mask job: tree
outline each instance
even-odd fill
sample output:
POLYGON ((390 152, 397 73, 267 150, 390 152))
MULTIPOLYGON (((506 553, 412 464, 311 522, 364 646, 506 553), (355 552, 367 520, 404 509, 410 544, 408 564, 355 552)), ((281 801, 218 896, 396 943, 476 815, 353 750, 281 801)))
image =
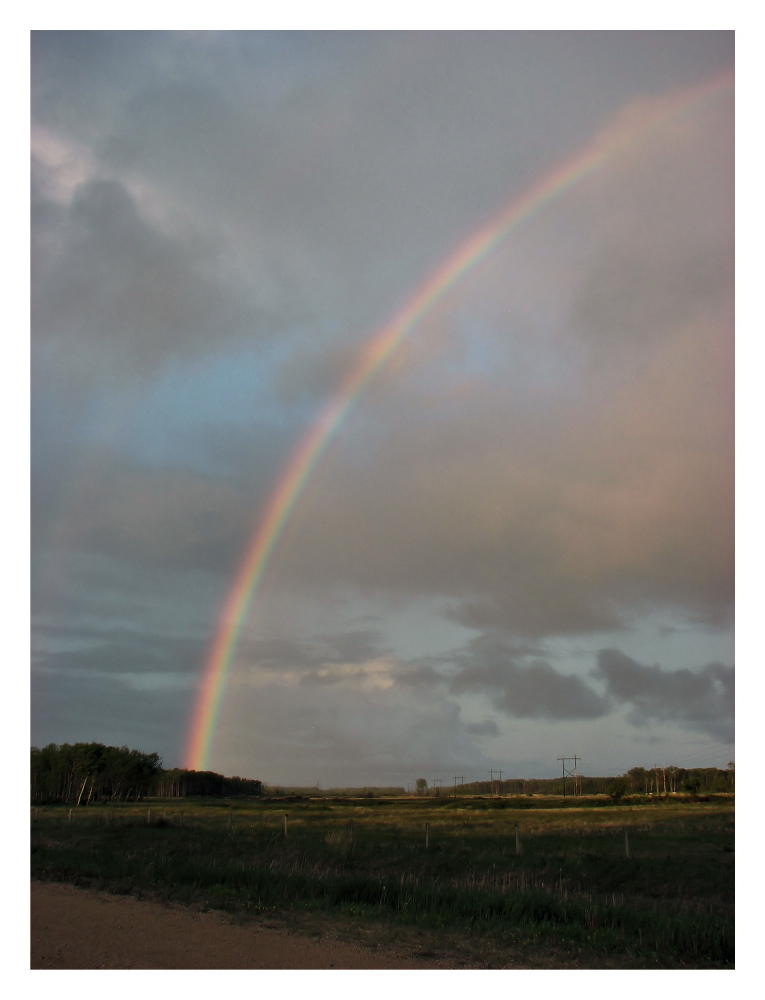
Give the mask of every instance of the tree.
POLYGON ((422 795, 427 791, 428 785, 427 780, 423 778, 418 778, 416 781, 416 791, 418 795, 422 795))
POLYGON ((615 799, 620 799, 630 790, 629 783, 626 777, 617 777, 611 784, 608 791, 611 797, 615 799))

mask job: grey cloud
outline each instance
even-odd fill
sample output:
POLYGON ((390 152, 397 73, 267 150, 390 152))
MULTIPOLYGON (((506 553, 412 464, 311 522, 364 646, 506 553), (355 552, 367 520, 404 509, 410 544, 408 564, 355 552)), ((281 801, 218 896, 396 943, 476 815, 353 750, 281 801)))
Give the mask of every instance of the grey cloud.
MULTIPOLYGON (((607 191, 611 204, 629 203, 612 232, 601 208, 587 216, 592 253, 583 255, 584 284, 566 330, 598 329, 601 341, 617 321, 637 334, 638 359, 623 354, 561 397, 519 407, 539 386, 519 387, 508 327, 494 331, 504 359, 495 380, 456 412, 445 407, 441 371, 426 369, 409 397, 392 378, 377 391, 390 401, 344 440, 346 464, 333 467, 334 488, 300 504, 307 530, 281 559, 295 577, 446 595, 452 619, 472 627, 505 629, 532 636, 616 629, 628 623, 635 606, 669 605, 708 623, 725 623, 732 603, 729 408, 723 381, 730 340, 718 327, 680 336, 675 328, 702 311, 717 309, 726 289, 727 234, 691 221, 720 201, 718 169, 695 154, 711 145, 705 132, 699 141, 681 141, 676 158, 620 168, 607 191), (667 195, 684 194, 666 226, 667 195)), ((522 177, 522 150, 507 138, 529 126, 520 98, 503 109, 506 135, 495 124, 505 82, 509 88, 508 51, 537 74, 542 52, 594 51, 606 41, 566 36, 385 37, 377 47, 354 35, 343 55, 324 39, 314 97, 279 96, 290 113, 274 118, 243 89, 219 87, 208 70, 216 48, 198 39, 168 38, 167 64, 181 72, 140 85, 111 126, 108 163, 143 170, 152 178, 170 177, 201 205, 223 207, 288 263, 298 287, 315 289, 318 312, 344 330, 336 304, 362 303, 365 332, 377 311, 367 291, 386 300, 382 316, 421 272, 401 249, 411 247, 429 265, 482 212, 505 199, 498 174, 522 177), (465 163, 476 151, 498 176, 463 187, 465 163), (358 71, 373 49, 368 78, 352 102, 336 82, 358 71), (391 269, 407 274, 380 286, 369 276, 391 269), (499 145, 490 156, 483 142, 466 141, 473 129, 499 145), (325 113, 337 126, 330 143, 319 126, 325 113), (448 94, 465 104, 459 130, 448 94), (402 154, 419 135, 416 167, 402 154), (442 198, 422 198, 436 181, 446 186, 442 198), (443 199, 457 194, 464 200, 443 213, 443 199), (403 119, 391 120, 389 104, 398 100, 403 119), (387 191, 405 199, 391 212, 387 191), (335 305, 319 310, 327 289, 335 305), (402 72, 390 77, 391 60, 402 72)), ((140 221, 123 186, 102 182, 82 188, 37 308, 43 331, 69 324, 71 336, 94 337, 93 358, 118 372, 122 350, 135 350, 142 365, 216 344, 242 326, 248 311, 228 298, 202 248, 184 253, 140 221), (80 316, 67 305, 75 289, 84 296, 80 316)), ((293 402, 322 395, 354 356, 351 348, 311 331, 306 356, 294 349, 281 370, 282 390, 293 402)), ((260 443, 203 430, 204 450, 229 469, 262 466, 260 443)), ((225 36, 242 82, 263 54, 257 45, 225 36)), ((57 71, 92 39, 63 40, 57 71)), ((252 510, 275 477, 276 461, 263 474, 252 510)), ((556 277, 555 262, 538 262, 547 286, 556 277)), ((87 72, 104 73, 100 57, 84 55, 87 72)), ((552 341, 553 353, 569 345, 565 333, 552 341)), ((540 81, 549 115, 557 104, 540 81)), ((56 372, 64 355, 53 354, 45 364, 56 372)), ((220 531, 231 518, 222 499, 220 531)), ((690 59, 691 43, 685 37, 678 44, 690 59)), ((729 41, 721 35, 715 46, 727 53, 729 41)), ((45 37, 40 52, 49 53, 54 40, 45 37)), ((512 271, 495 276, 508 285, 512 271)))
MULTIPOLYGON (((66 351, 74 351, 79 364, 102 380, 110 375, 110 382, 122 382, 130 373, 151 371, 175 357, 211 352, 246 329, 249 336, 264 324, 233 288, 223 285, 207 250, 185 239, 183 244, 159 233, 140 217, 131 195, 119 181, 92 180, 78 187, 70 210, 52 216, 59 225, 54 248, 39 262, 33 277, 32 323, 35 341, 52 341, 66 351)), ((52 213, 44 214, 44 206, 36 206, 37 217, 47 223, 52 213)))
POLYGON ((488 633, 472 641, 465 650, 443 660, 458 667, 447 684, 451 693, 476 692, 486 694, 497 709, 519 718, 582 719, 602 717, 621 707, 629 708, 628 721, 642 727, 653 721, 673 723, 707 733, 718 739, 732 740, 734 733, 734 668, 713 662, 700 670, 664 670, 658 666, 644 666, 617 649, 600 650, 591 676, 606 685, 602 695, 576 676, 561 674, 545 661, 529 655, 529 647, 516 647, 496 635, 488 633))
POLYGON ((464 728, 469 734, 479 736, 497 736, 499 733, 499 729, 495 721, 491 719, 487 719, 479 723, 465 723, 464 728))
POLYGON ((301 679, 301 684, 308 686, 323 686, 350 685, 367 682, 369 675, 361 666, 354 669, 345 669, 342 674, 329 672, 325 670, 313 670, 306 673, 301 679))
POLYGON ((279 638, 255 640, 245 638, 239 645, 239 656, 244 660, 255 664, 261 669, 277 671, 283 669, 312 669, 318 664, 360 664, 365 661, 385 654, 389 650, 383 645, 381 632, 374 630, 357 630, 333 635, 317 635, 304 640, 298 640, 279 638))
MULTIPOLYGON (((83 675, 136 674, 163 674, 196 675, 204 658, 207 644, 199 641, 174 639, 164 635, 127 635, 116 628, 106 641, 100 642, 81 633, 80 648, 59 651, 49 648, 44 652, 32 653, 32 667, 48 672, 62 673, 75 672, 83 675)), ((47 637, 43 636, 37 639, 37 643, 45 643, 47 637)), ((55 634, 50 645, 55 646, 55 634)))
POLYGON ((37 545, 54 544, 79 547, 90 552, 144 563, 230 574, 253 528, 253 513, 249 497, 241 491, 216 478, 181 469, 141 467, 118 459, 112 452, 93 452, 76 466, 79 475, 73 477, 71 469, 63 471, 62 478, 67 489, 51 501, 42 496, 35 505, 37 545))
POLYGON ((538 220, 490 258, 453 303, 453 321, 432 317, 406 345, 400 372, 384 372, 344 433, 342 450, 329 455, 303 508, 304 525, 281 563, 297 579, 443 594, 450 618, 470 627, 499 629, 531 637, 617 630, 659 608, 687 621, 729 627, 733 600, 733 382, 730 110, 727 99, 698 116, 690 130, 669 129, 560 205, 560 221, 538 220), (470 372, 458 319, 464 313, 483 332, 484 369, 470 372), (551 251, 561 231, 578 240, 576 265, 569 250, 551 251), (505 317, 481 313, 483 297, 503 304, 505 317))
POLYGON ((523 586, 515 585, 509 580, 502 592, 479 601, 469 600, 451 604, 446 615, 452 620, 469 628, 483 629, 498 629, 521 635, 534 636, 576 634, 588 632, 621 630, 625 625, 618 606, 611 597, 582 588, 574 594, 565 582, 544 581, 544 600, 540 600, 540 588, 528 585, 532 581, 524 574, 523 586))
POLYGON ((32 558, 33 640, 32 647, 37 662, 51 669, 79 669, 86 665, 109 672, 112 665, 125 672, 184 671, 191 673, 201 668, 224 594, 220 579, 215 575, 186 569, 172 569, 141 561, 77 551, 70 553, 65 563, 55 551, 37 551, 32 558), (66 569, 68 586, 60 586, 62 569, 66 569))
POLYGON ((460 670, 448 685, 453 693, 475 691, 489 693, 494 705, 505 713, 520 718, 573 719, 596 718, 607 714, 610 704, 577 677, 559 674, 548 662, 536 659, 527 666, 521 664, 516 651, 500 638, 488 634, 471 641, 465 654, 453 657, 460 670))
POLYGON ((734 736, 734 668, 717 663, 710 664, 699 671, 688 670, 664 671, 658 666, 645 666, 615 649, 605 649, 598 652, 598 665, 593 675, 606 682, 606 695, 616 702, 631 706, 629 718, 635 725, 645 725, 654 720, 677 723, 683 726, 705 732, 720 740, 732 740, 734 736))
POLYGON ((612 355, 628 346, 634 351, 635 341, 643 343, 666 336, 666 330, 689 322, 717 307, 733 287, 732 225, 726 240, 720 240, 720 233, 708 234, 703 243, 667 260, 653 248, 619 245, 602 248, 603 258, 592 262, 592 270, 579 292, 579 298, 574 308, 573 319, 585 333, 596 339, 598 352, 607 351, 612 355))
POLYGON ((201 218, 225 217, 231 227, 250 230, 249 271, 264 269, 280 288, 280 309, 300 296, 309 315, 340 315, 348 328, 377 322, 477 220, 497 211, 511 193, 507 184, 522 186, 590 131, 640 85, 651 91, 676 78, 731 59, 729 37, 682 36, 669 70, 661 38, 560 33, 353 33, 317 35, 220 33, 208 38, 190 33, 104 35, 100 42, 79 33, 37 34, 32 39, 35 114, 50 128, 73 129, 84 118, 93 123, 91 145, 105 170, 136 172, 161 187, 171 186, 201 218), (588 69, 593 56, 614 58, 616 53, 625 75, 611 74, 611 86, 604 89, 588 69), (561 80, 550 76, 550 59, 557 67, 577 66, 561 80), (68 101, 83 104, 75 116, 59 98, 63 91, 68 101))
POLYGON ((167 767, 182 766, 183 742, 194 697, 193 688, 175 685, 159 688, 132 683, 130 679, 98 670, 74 677, 58 671, 49 672, 33 671, 31 678, 31 699, 32 709, 31 740, 33 745, 43 745, 49 742, 63 743, 99 741, 111 745, 126 745, 158 752, 167 767))
POLYGON ((438 688, 445 689, 447 678, 427 662, 403 660, 397 657, 389 656, 373 660, 341 661, 339 670, 332 670, 332 660, 316 659, 313 665, 321 664, 320 669, 309 669, 301 679, 301 683, 308 685, 332 685, 362 683, 377 683, 384 687, 393 687, 426 693, 438 688))
POLYGON ((384 655, 388 650, 383 642, 382 634, 379 630, 371 629, 365 629, 334 635, 321 635, 317 637, 322 658, 327 661, 338 662, 360 662, 378 656, 384 655))
POLYGON ((299 673, 300 684, 326 686, 362 683, 377 679, 392 687, 425 692, 444 687, 447 679, 440 667, 442 663, 435 664, 424 658, 407 660, 394 655, 391 647, 384 641, 382 632, 375 629, 360 629, 330 634, 317 634, 299 640, 282 638, 260 639, 243 638, 238 645, 237 658, 261 671, 299 673))

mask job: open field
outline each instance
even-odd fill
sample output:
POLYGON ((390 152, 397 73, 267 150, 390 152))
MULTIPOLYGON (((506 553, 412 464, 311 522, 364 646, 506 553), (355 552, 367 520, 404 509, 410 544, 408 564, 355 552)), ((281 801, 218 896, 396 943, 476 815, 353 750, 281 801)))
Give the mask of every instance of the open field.
POLYGON ((705 801, 654 800, 614 804, 605 799, 512 798, 153 800, 140 804, 98 805, 72 810, 57 805, 32 810, 32 875, 35 879, 78 883, 108 891, 227 911, 241 919, 273 917, 298 925, 324 919, 353 925, 366 935, 374 928, 391 941, 398 935, 424 934, 434 947, 445 941, 462 943, 465 954, 491 956, 497 966, 510 952, 532 965, 560 964, 635 967, 732 967, 734 954, 734 804, 731 796, 711 796, 705 801))

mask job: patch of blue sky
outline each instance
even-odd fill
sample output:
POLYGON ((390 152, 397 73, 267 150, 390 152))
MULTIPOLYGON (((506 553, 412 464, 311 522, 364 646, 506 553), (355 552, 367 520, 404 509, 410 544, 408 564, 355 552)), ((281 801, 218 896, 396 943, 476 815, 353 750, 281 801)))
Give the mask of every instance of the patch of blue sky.
POLYGON ((129 415, 108 431, 110 445, 143 464, 158 467, 191 467, 202 472, 217 472, 212 468, 198 468, 204 464, 203 452, 195 445, 195 435, 200 431, 229 428, 275 431, 289 435, 308 425, 315 413, 316 401, 285 403, 274 388, 274 372, 279 368, 290 349, 292 337, 271 344, 268 350, 245 347, 215 357, 198 360, 188 366, 167 371, 138 399, 132 403, 129 415))
POLYGON ((390 644, 397 655, 404 659, 417 659, 423 657, 438 657, 464 645, 478 632, 444 618, 440 602, 432 599, 414 599, 399 607, 388 609, 380 626, 386 644, 390 644))
POLYGON ((496 384, 498 380, 507 378, 514 389, 522 393, 531 392, 536 397, 541 393, 547 396, 570 392, 577 384, 576 367, 570 354, 552 334, 554 323, 548 315, 505 316, 500 323, 497 318, 486 318, 465 312, 456 314, 454 321, 462 336, 463 351, 450 354, 445 360, 442 371, 445 378, 453 380, 473 378, 496 384))

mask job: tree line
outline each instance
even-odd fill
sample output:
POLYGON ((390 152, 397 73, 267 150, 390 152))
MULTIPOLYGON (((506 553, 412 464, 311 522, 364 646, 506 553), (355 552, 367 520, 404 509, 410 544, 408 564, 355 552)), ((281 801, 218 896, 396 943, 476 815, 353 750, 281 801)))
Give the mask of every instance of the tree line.
POLYGON ((156 782, 154 794, 161 797, 218 796, 227 797, 260 796, 264 788, 259 780, 242 778, 238 776, 226 777, 218 773, 209 771, 200 772, 181 769, 163 770, 156 782))
MULTIPOLYGON (((510 779, 464 783, 457 786, 457 794, 492 795, 525 795, 534 794, 563 795, 572 795, 608 794, 617 797, 631 794, 656 795, 675 793, 704 794, 735 791, 735 766, 731 762, 726 770, 715 768, 684 768, 673 766, 649 768, 635 767, 620 776, 571 776, 548 779, 510 779)), ((416 781, 416 794, 453 794, 454 788, 445 785, 439 789, 429 789, 427 781, 421 778, 416 781)))
POLYGON ((234 797, 263 794, 261 781, 236 777, 231 778, 209 771, 201 772, 178 769, 164 770, 158 753, 149 754, 123 747, 106 746, 99 743, 75 743, 31 748, 31 798, 34 803, 58 802, 82 805, 100 801, 138 801, 149 796, 174 797, 201 796, 217 796, 234 797))

